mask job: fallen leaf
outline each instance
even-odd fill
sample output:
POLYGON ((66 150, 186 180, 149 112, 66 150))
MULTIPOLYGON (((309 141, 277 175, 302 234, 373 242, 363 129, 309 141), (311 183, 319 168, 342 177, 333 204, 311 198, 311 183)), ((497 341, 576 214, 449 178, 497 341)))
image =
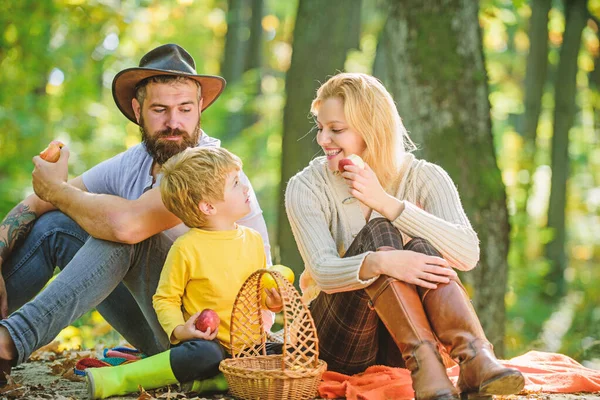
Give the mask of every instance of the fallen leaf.
POLYGON ((166 391, 165 393, 165 388, 156 389, 155 394, 160 391, 161 393, 157 396, 155 396, 159 399, 176 399, 180 398, 187 399, 187 397, 185 393, 177 391, 171 391, 171 385, 170 385, 166 387, 166 391))
POLYGON ((55 361, 49 366, 53 375, 63 375, 68 372, 72 372, 73 369, 77 363, 78 360, 76 358, 72 358, 67 356, 66 358, 59 360, 55 361))
POLYGON ((73 368, 71 368, 63 373, 62 376, 64 378, 71 381, 80 382, 84 382, 86 377, 75 374, 73 368))
POLYGON ((56 394, 51 398, 54 400, 76 400, 72 397, 66 397, 62 395, 58 394, 56 394))
POLYGON ((140 384, 138 387, 138 389, 140 392, 140 394, 137 400, 149 400, 156 399, 156 398, 152 396, 147 392, 144 389, 140 384))
POLYGON ((20 384, 15 382, 8 374, 8 381, 6 385, 0 387, 0 394, 2 397, 15 398, 23 397, 28 391, 28 388, 20 384))
POLYGON ((30 360, 36 361, 37 360, 45 360, 52 361, 56 359, 58 355, 62 354, 62 351, 59 350, 60 343, 58 341, 54 341, 40 348, 31 354, 30 360))

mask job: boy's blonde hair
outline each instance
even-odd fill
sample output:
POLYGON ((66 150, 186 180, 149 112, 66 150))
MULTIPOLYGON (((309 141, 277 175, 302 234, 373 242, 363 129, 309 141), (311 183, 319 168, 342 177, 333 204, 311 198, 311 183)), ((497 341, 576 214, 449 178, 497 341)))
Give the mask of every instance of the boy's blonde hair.
POLYGON ((206 215, 199 210, 199 202, 204 201, 210 202, 224 200, 225 185, 228 175, 235 170, 241 170, 242 164, 240 158, 223 148, 211 147, 196 147, 187 149, 169 159, 161 168, 162 178, 160 184, 161 198, 167 209, 178 217, 189 227, 200 228, 206 225, 206 215))
POLYGON ((372 76, 361 73, 341 73, 332 77, 318 89, 317 94, 311 105, 311 112, 316 116, 322 103, 330 98, 340 98, 343 103, 345 117, 348 123, 365 140, 366 148, 362 157, 374 170, 382 185, 389 193, 392 189, 397 178, 400 157, 405 152, 415 150, 415 145, 411 140, 404 126, 392 97, 379 80, 372 76))

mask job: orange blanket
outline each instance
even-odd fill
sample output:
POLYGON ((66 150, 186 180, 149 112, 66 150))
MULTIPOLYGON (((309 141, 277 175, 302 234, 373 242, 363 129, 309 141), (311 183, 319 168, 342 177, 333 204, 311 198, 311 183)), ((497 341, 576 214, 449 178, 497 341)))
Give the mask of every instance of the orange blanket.
MULTIPOLYGON (((532 392, 563 393, 594 392, 600 391, 600 371, 586 368, 569 357, 560 354, 531 351, 523 355, 502 362, 504 365, 518 369, 524 374, 526 382, 525 391, 532 392)), ((331 399, 344 397, 350 400, 379 400, 396 399, 400 400, 413 398, 412 383, 409 371, 405 369, 380 366, 371 366, 363 373, 351 376, 329 371, 324 373, 319 388, 319 395, 323 398, 331 399)), ((455 384, 459 374, 459 365, 447 369, 448 375, 455 384)))

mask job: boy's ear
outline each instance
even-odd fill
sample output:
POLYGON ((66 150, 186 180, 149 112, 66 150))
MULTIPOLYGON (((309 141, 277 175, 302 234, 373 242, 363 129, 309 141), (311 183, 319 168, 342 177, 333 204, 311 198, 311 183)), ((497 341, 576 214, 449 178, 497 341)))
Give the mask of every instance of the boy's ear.
POLYGON ((200 212, 201 212, 206 215, 214 215, 216 212, 216 208, 210 203, 206 201, 200 201, 199 205, 198 205, 200 212))

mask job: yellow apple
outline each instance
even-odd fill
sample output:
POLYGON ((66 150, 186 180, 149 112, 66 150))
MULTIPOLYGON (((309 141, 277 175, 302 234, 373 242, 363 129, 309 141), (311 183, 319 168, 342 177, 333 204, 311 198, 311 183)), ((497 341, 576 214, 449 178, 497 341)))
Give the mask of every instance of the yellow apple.
MULTIPOLYGON (((264 273, 261 277, 261 285, 263 289, 261 292, 261 305, 266 309, 266 300, 267 296, 264 289, 278 288, 277 284, 274 278, 268 273, 264 273)), ((278 272, 282 274, 284 278, 292 284, 294 283, 295 276, 293 271, 289 267, 279 264, 266 268, 269 270, 278 272)))

